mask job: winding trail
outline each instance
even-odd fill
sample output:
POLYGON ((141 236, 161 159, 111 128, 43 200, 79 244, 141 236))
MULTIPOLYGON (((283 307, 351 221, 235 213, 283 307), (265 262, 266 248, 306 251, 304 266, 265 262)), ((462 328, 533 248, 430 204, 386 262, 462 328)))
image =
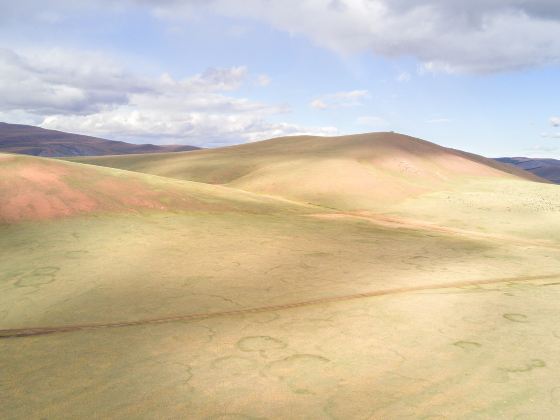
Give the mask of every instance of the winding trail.
POLYGON ((173 315, 162 317, 136 320, 105 323, 90 323, 61 326, 34 327, 7 329, 0 330, 0 339, 36 336, 41 335, 100 329, 149 325, 214 318, 276 311, 359 299, 429 290, 448 289, 480 285, 488 285, 502 283, 510 283, 560 278, 560 273, 546 275, 488 279, 452 282, 440 284, 429 284, 386 289, 341 296, 328 297, 298 302, 234 310, 204 313, 184 314, 173 315))

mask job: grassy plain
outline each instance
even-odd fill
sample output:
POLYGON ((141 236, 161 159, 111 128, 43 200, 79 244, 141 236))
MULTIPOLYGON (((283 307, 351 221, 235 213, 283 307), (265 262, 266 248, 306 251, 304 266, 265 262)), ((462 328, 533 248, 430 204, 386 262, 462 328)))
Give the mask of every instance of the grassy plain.
MULTIPOLYGON (((207 418, 218 419, 309 418, 361 419, 380 418, 556 418, 560 410, 560 357, 555 350, 560 343, 560 241, 558 217, 560 202, 557 186, 534 182, 488 167, 484 175, 435 179, 428 190, 405 200, 387 200, 379 209, 358 204, 329 208, 327 201, 293 201, 297 195, 261 194, 220 186, 79 164, 49 161, 88 172, 133 179, 139 189, 158 184, 158 198, 166 207, 119 208, 111 206, 43 219, 29 219, 0 224, 0 387, 5 418, 207 418), (207 206, 184 204, 178 197, 201 200, 207 206), (37 327, 55 329, 49 334, 33 335, 37 327)), ((88 184, 87 195, 96 198, 99 184, 88 184)), ((401 173, 406 185, 422 183, 401 173)), ((67 182, 68 172, 58 179, 67 182)))

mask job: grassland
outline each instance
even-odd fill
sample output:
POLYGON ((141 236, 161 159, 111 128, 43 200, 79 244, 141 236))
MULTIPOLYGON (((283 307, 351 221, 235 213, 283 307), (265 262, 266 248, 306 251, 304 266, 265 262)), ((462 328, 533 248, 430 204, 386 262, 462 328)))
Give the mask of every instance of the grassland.
POLYGON ((177 153, 80 158, 74 160, 85 163, 129 170, 178 179, 229 186, 234 188, 338 209, 383 211, 387 205, 398 203, 405 199, 460 186, 470 179, 528 179, 534 181, 540 180, 531 174, 491 160, 442 147, 429 142, 393 133, 373 133, 369 134, 328 138, 307 136, 282 138, 244 145, 182 153, 177 153))
MULTIPOLYGON (((56 179, 65 186, 77 172, 86 171, 88 182, 75 187, 99 204, 85 211, 1 223, 0 229, 0 388, 6 418, 199 418, 234 419, 275 418, 554 418, 560 411, 560 358, 555 350, 560 342, 559 316, 560 270, 559 199, 557 186, 526 180, 489 165, 482 173, 470 173, 485 161, 473 157, 459 174, 443 173, 439 158, 407 160, 416 169, 439 167, 441 176, 427 181, 406 171, 396 176, 391 162, 382 170, 391 172, 391 180, 402 179, 401 191, 420 185, 426 190, 401 199, 354 201, 343 190, 331 201, 310 197, 304 187, 292 195, 280 191, 233 188, 247 162, 236 158, 235 177, 225 183, 226 158, 205 176, 220 178, 217 185, 151 174, 34 158, 19 165, 62 165, 66 172, 56 179), (117 207, 121 196, 98 198, 103 186, 95 178, 117 177, 131 183, 163 206, 117 207), (50 334, 33 335, 36 327, 53 328, 50 334)), ((152 155, 153 167, 168 168, 167 155, 152 155)), ((379 150, 374 150, 366 164, 375 168, 379 150)), ((257 151, 253 159, 269 177, 268 163, 257 161, 257 151)), ((311 153, 333 160, 329 151, 318 149, 311 153)), ((148 163, 151 156, 134 156, 144 167, 148 163)), ((183 171, 193 171, 187 158, 183 171)), ((9 183, 0 192, 7 197, 9 183)))

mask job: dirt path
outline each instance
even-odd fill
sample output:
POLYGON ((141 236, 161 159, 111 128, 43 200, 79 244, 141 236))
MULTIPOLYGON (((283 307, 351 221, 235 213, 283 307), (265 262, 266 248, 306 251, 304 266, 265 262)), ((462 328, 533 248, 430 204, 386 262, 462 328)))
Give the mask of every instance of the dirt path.
POLYGON ((451 282, 442 284, 430 284, 387 289, 341 296, 329 297, 292 303, 218 312, 171 315, 164 317, 127 321, 104 323, 79 324, 62 326, 36 327, 0 330, 0 339, 23 337, 88 330, 158 324, 214 318, 276 311, 359 299, 421 291, 456 288, 480 285, 488 285, 502 283, 542 280, 560 278, 560 273, 537 276, 527 276, 451 282))

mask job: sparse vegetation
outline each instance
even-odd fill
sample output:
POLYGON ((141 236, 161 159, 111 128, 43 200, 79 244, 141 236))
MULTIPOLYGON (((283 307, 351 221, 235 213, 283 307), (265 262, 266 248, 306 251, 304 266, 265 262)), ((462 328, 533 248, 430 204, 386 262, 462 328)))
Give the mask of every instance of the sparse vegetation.
POLYGON ((485 164, 485 159, 456 154, 428 143, 406 139, 385 154, 386 141, 363 137, 353 138, 348 151, 340 139, 285 139, 216 150, 173 154, 94 158, 86 162, 119 169, 37 158, 0 155, 0 333, 2 408, 6 418, 120 418, 267 418, 321 418, 512 417, 522 412, 539 419, 558 408, 558 300, 560 272, 559 187, 526 179, 485 164), (50 177, 48 183, 34 177, 35 170, 50 177), (446 168, 445 159, 455 160, 446 168))

